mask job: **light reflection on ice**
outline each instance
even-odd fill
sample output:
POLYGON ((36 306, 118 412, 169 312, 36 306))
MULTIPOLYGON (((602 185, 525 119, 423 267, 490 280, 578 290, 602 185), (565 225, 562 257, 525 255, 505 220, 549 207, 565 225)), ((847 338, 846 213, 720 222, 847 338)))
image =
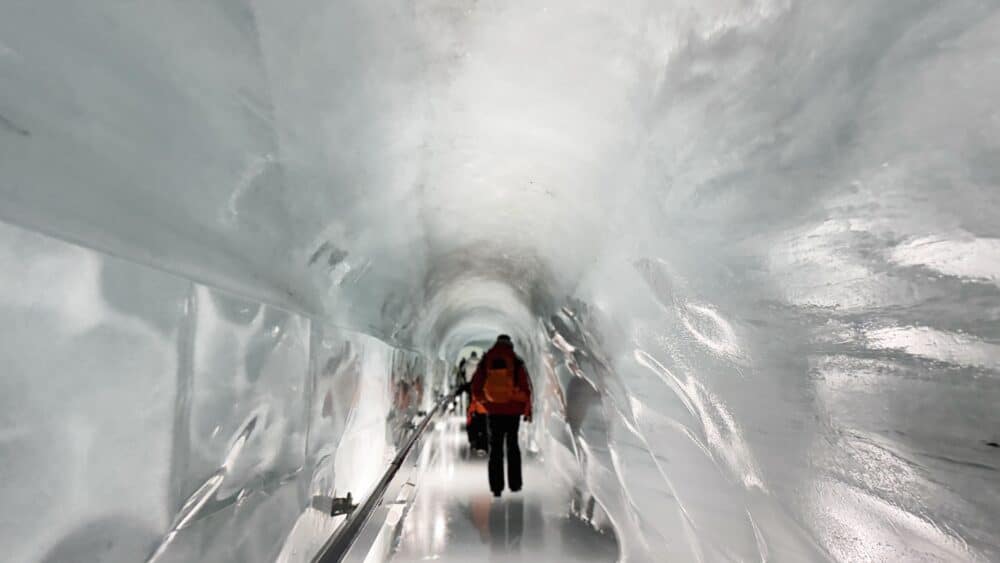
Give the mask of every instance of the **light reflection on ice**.
POLYGON ((730 324, 709 306, 688 303, 683 307, 687 310, 679 313, 684 325, 697 340, 717 353, 735 357, 739 355, 739 346, 735 332, 730 324))
POLYGON ((961 366, 977 367, 994 370, 1000 369, 1000 345, 982 341, 971 336, 943 331, 929 327, 906 326, 880 328, 869 330, 864 335, 871 348, 883 350, 900 350, 913 355, 961 366))
POLYGON ((950 236, 942 235, 917 238, 900 245, 891 250, 890 258, 893 262, 905 266, 922 266, 939 272, 946 275, 975 280, 989 281, 1000 285, 1000 239, 976 237, 969 235, 954 234, 950 236))
POLYGON ((643 351, 636 350, 635 355, 637 361, 658 375, 684 402, 688 410, 702 425, 706 443, 710 446, 714 456, 722 459, 733 473, 748 488, 753 487, 766 490, 750 453, 733 418, 724 405, 697 381, 688 376, 683 382, 663 365, 643 351))

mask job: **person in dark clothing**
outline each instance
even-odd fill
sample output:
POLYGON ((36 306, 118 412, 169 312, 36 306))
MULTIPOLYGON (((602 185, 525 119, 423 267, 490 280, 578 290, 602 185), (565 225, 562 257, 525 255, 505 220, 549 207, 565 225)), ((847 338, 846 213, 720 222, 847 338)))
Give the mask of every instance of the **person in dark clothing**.
POLYGON ((470 451, 480 456, 485 455, 489 448, 488 419, 488 415, 483 405, 473 399, 469 405, 467 412, 467 435, 469 443, 470 451))
POLYGON ((501 334, 492 348, 482 356, 471 382, 473 400, 481 403, 487 412, 490 450, 488 467, 490 489, 497 498, 504 489, 504 451, 506 447, 507 479, 511 491, 516 492, 522 488, 521 460, 518 438, 518 433, 521 416, 530 424, 532 413, 532 390, 529 375, 522 360, 514 351, 513 344, 509 336, 501 334))
POLYGON ((469 392, 468 388, 469 383, 466 379, 466 371, 467 359, 463 358, 455 368, 454 379, 454 387, 459 393, 456 399, 456 410, 463 413, 467 408, 466 399, 469 392))
POLYGON ((479 362, 478 353, 474 350, 467 359, 462 359, 456 369, 455 386, 459 393, 456 403, 457 408, 466 414, 466 429, 470 452, 483 456, 488 450, 487 417, 486 409, 471 397, 471 379, 479 362))

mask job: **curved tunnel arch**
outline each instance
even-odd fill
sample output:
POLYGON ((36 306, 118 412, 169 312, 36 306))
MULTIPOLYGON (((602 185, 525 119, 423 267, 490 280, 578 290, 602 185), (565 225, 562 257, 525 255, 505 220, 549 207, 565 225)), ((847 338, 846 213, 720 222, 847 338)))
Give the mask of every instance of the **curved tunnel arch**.
POLYGON ((0 166, 1 312, 13 321, 5 326, 11 425, 0 430, 0 452, 14 476, 0 503, 23 512, 0 537, 18 560, 42 559, 63 536, 71 549, 94 521, 104 534, 142 532, 132 552, 157 544, 190 556, 189 507, 230 524, 251 513, 274 516, 257 546, 229 552, 223 531, 201 555, 231 561, 279 545, 303 507, 295 492, 366 483, 345 459, 356 454, 373 472, 409 412, 465 344, 512 332, 543 388, 539 441, 586 498, 591 522, 613 522, 624 555, 640 561, 665 553, 681 560, 796 559, 998 559, 996 477, 1000 394, 998 177, 998 8, 988 2, 896 4, 853 2, 451 2, 218 1, 130 5, 104 0, 78 5, 39 0, 0 7, 0 166), (233 471, 225 466, 241 431, 258 412, 262 416, 233 471), (36 506, 39 480, 69 500, 62 511, 36 506), (101 503, 81 493, 79 482, 121 492, 101 503), (122 483, 110 458, 128 468, 136 482, 122 483), (215 503, 222 483, 237 500, 215 503))

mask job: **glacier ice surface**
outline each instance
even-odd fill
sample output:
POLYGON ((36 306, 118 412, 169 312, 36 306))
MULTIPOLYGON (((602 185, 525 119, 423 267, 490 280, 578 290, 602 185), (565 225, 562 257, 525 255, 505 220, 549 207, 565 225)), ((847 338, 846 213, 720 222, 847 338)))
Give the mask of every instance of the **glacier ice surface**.
POLYGON ((513 334, 535 375, 540 413, 528 439, 552 471, 577 487, 576 516, 616 534, 623 560, 962 560, 1000 559, 1000 239, 1000 8, 989 0, 893 3, 794 0, 457 2, 215 0, 164 4, 38 0, 0 6, 0 359, 0 546, 16 561, 294 560, 337 524, 308 510, 312 496, 364 492, 398 444, 412 415, 432 402, 459 350, 503 330, 513 334))

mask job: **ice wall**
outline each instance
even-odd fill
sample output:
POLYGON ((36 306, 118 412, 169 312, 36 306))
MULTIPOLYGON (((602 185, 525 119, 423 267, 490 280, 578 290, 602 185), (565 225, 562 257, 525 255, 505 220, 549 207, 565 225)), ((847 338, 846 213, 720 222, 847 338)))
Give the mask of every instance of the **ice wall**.
MULTIPOLYGON (((431 396, 433 362, 364 334, 335 327, 302 289, 308 259, 334 268, 338 251, 298 256, 277 147, 270 90, 250 5, 226 1, 154 7, 105 2, 74 6, 58 2, 9 3, 0 8, 0 170, 0 247, 3 253, 3 343, 2 520, 1 546, 13 561, 194 561, 272 561, 313 496, 351 493, 361 498, 388 458, 413 415, 431 396)), ((337 522, 318 517, 309 522, 320 539, 337 522)))
POLYGON ((927 4, 914 7, 772 5, 704 19, 670 57, 649 113, 650 131, 641 152, 645 188, 624 209, 631 222, 575 291, 586 306, 568 304, 578 320, 552 324, 552 330, 579 350, 554 354, 569 367, 578 363, 604 394, 603 408, 618 454, 601 467, 613 467, 628 500, 618 515, 651 527, 655 546, 668 545, 685 559, 766 558, 812 553, 837 560, 993 560, 1000 546, 993 524, 998 510, 996 432, 999 424, 997 253, 997 160, 991 157, 1000 142, 996 110, 985 101, 996 94, 997 14, 984 3, 927 4))
MULTIPOLYGON (((185 303, 217 288, 310 325, 307 352, 316 359, 315 318, 441 358, 500 329, 512 332, 531 359, 545 405, 536 437, 548 460, 580 487, 579 515, 617 530, 625 556, 642 562, 667 552, 681 559, 988 560, 1000 558, 997 435, 1000 398, 1000 232, 1000 156, 998 7, 989 0, 938 2, 659 1, 359 2, 226 0, 158 6, 98 0, 81 7, 41 0, 0 7, 0 219, 99 251, 91 261, 149 265, 183 286, 185 303)), ((43 313, 21 294, 52 303, 68 329, 132 307, 138 284, 122 282, 104 295, 19 281, 54 264, 12 234, 7 252, 22 256, 2 292, 14 304, 10 357, 60 367, 80 352, 42 354, 27 328, 43 313)), ((230 432, 194 465, 217 472, 251 410, 205 405, 226 418, 230 432)), ((147 535, 166 534, 185 499, 211 478, 210 472, 180 480, 147 535)), ((178 313, 163 313, 141 365, 156 364, 156 345, 174 349, 172 330, 212 330, 178 313)), ((29 390, 58 370, 47 365, 5 375, 6 400, 31 405, 29 390)), ((80 419, 92 422, 132 399, 95 396, 80 419)), ((231 319, 220 325, 220 341, 250 339, 231 319)), ((306 467, 336 468, 321 450, 305 450, 306 467)), ((138 457, 139 447, 111 436, 107 451, 138 457)), ((137 468, 136 482, 161 482, 159 465, 137 468)), ((36 559, 64 536, 19 547, 36 559)), ((280 475, 298 459, 282 454, 267 460, 280 475)), ((205 531, 204 541, 222 551, 233 542, 205 531)), ((11 441, 25 433, 19 418, 3 426, 11 441)), ((99 369, 128 383, 129 365, 99 369)), ((16 451, 55 448, 25 438, 16 451)), ((82 481, 59 485, 76 494, 87 489, 82 481)), ((236 534, 235 511, 219 514, 236 534)))
POLYGON ((162 269, 184 272, 188 277, 295 309, 307 308, 288 261, 292 221, 286 214, 267 75, 263 67, 253 14, 245 2, 229 0, 194 4, 149 6, 102 1, 81 5, 47 0, 5 3, 0 24, 0 71, 4 85, 0 110, 0 157, 4 173, 0 218, 162 269))
MULTIPOLYGON (((0 347, 5 364, 0 405, 3 432, 0 437, 3 478, 0 484, 0 543, 11 561, 273 561, 296 521, 316 497, 351 493, 360 498, 375 481, 415 414, 431 396, 423 390, 433 367, 417 354, 393 348, 375 338, 325 325, 321 322, 25 230, 0 223, 4 291, 0 303, 4 324, 0 347)), ((314 513, 319 536, 337 523, 314 513)))

